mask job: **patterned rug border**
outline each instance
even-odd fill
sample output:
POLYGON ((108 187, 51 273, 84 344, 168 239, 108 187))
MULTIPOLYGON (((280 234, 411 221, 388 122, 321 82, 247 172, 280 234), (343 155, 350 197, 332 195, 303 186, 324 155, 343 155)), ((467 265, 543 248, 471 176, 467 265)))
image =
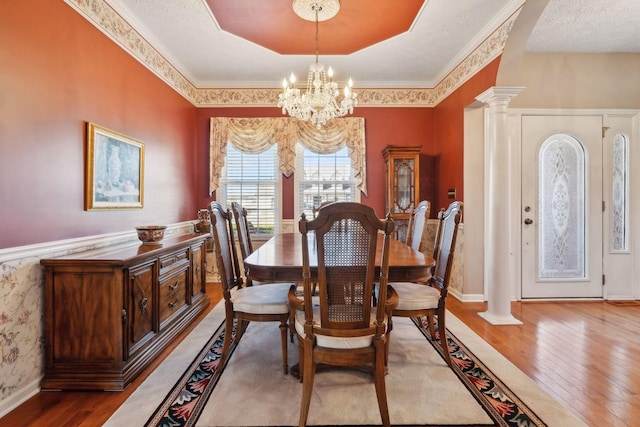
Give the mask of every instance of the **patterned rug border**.
MULTIPOLYGON (((196 423, 210 396, 224 371, 226 364, 219 370, 218 366, 221 356, 225 322, 223 320, 216 330, 170 390, 161 403, 147 421, 144 427, 175 427, 179 426, 190 427, 196 423), (178 419, 173 420, 171 414, 178 419), (195 387, 190 387, 192 381, 195 387)), ((231 359, 236 347, 235 341, 232 341, 227 362, 231 359)), ((235 321, 233 333, 235 334, 235 321)))
MULTIPOLYGON (((543 427, 547 426, 507 385, 455 336, 451 331, 447 328, 447 339, 454 372, 491 418, 496 422, 495 426, 514 427, 543 427)), ((434 343, 430 338, 426 322, 421 327, 418 319, 413 318, 412 321, 435 350, 444 358, 444 351, 439 343, 439 336, 436 331, 437 339, 434 343)))
MULTIPOLYGON (((487 414, 495 422, 491 424, 451 424, 447 425, 431 424, 413 427, 543 427, 547 426, 508 386, 461 342, 451 331, 447 329, 447 337, 454 373, 487 414)), ((225 366, 219 367, 224 333, 224 322, 223 320, 214 333, 171 389, 154 412, 145 423, 145 427, 191 427, 195 425, 210 396, 224 372, 225 366)), ((414 324, 421 332, 425 338, 444 360, 444 351, 439 344, 439 340, 432 341, 427 330, 420 326, 420 320, 412 319, 414 324)), ((227 363, 231 358, 235 349, 235 343, 232 343, 227 363)), ((347 427, 368 427, 362 425, 347 427)))

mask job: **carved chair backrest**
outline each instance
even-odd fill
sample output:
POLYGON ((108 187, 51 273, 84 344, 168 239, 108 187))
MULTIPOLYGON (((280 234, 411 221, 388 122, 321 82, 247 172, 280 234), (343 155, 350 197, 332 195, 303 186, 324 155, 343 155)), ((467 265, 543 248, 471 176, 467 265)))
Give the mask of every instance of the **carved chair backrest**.
POLYGON ((436 259, 436 263, 430 284, 441 289, 441 297, 446 297, 447 290, 450 279, 458 228, 463 212, 463 203, 458 201, 453 201, 445 211, 444 207, 438 214, 438 227, 435 247, 436 259))
POLYGON ((430 212, 430 202, 423 199, 413 211, 410 218, 407 234, 407 239, 406 244, 416 250, 423 251, 424 249, 424 237, 426 233, 426 227, 430 212))
MULTIPOLYGON (((394 227, 393 220, 389 217, 385 220, 379 220, 372 208, 359 203, 347 202, 336 202, 322 208, 316 218, 308 222, 303 214, 299 224, 302 236, 303 260, 303 274, 306 329, 313 324, 313 307, 312 299, 313 285, 310 278, 309 249, 309 231, 315 240, 312 248, 317 256, 317 285, 319 296, 320 320, 322 333, 344 336, 357 336, 374 333, 371 329, 371 315, 373 290, 376 282, 380 282, 380 290, 377 303, 376 317, 380 324, 384 324, 384 306, 386 301, 389 261, 388 257, 389 239, 394 227), (382 259, 379 277, 374 273, 379 231, 383 231, 382 248, 382 259)), ((382 334, 383 330, 374 332, 382 334)), ((306 333, 312 333, 311 329, 306 333)))
POLYGON ((230 212, 225 210, 218 202, 211 202, 210 208, 211 214, 211 224, 217 263, 217 269, 222 286, 225 299, 229 300, 231 291, 235 286, 240 286, 241 282, 237 279, 232 252, 233 240, 232 234, 230 234, 229 219, 230 212))
POLYGON ((249 225, 247 219, 247 210, 237 202, 232 202, 231 207, 235 221, 242 257, 244 259, 254 252, 250 234, 249 225))

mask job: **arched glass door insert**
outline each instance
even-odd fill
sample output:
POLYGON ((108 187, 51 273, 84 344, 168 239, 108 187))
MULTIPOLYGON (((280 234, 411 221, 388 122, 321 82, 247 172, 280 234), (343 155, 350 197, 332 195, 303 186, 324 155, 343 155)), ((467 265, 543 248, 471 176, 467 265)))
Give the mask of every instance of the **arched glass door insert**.
POLYGON ((548 138, 542 145, 539 152, 538 167, 539 186, 538 199, 538 249, 538 279, 559 278, 586 278, 585 254, 586 250, 585 241, 585 154, 584 147, 574 136, 564 133, 559 133, 548 138))

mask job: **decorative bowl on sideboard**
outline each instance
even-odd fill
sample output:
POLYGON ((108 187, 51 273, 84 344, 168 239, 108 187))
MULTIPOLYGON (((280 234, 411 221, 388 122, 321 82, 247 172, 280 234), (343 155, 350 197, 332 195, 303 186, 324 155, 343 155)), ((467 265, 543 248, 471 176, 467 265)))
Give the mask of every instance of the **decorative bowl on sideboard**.
POLYGON ((137 233, 139 240, 141 240, 143 244, 157 244, 163 239, 166 226, 154 225, 156 226, 140 226, 136 227, 137 233))

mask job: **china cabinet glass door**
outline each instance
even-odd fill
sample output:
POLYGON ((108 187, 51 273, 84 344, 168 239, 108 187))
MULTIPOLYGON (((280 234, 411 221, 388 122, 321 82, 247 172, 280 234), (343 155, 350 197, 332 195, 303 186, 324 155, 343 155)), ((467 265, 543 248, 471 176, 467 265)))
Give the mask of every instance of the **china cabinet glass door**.
POLYGON ((386 210, 392 214, 396 225, 395 238, 402 241, 406 241, 409 219, 412 211, 416 206, 419 193, 419 155, 421 146, 387 146, 383 151, 386 167, 386 183, 387 187, 386 198, 386 210))

